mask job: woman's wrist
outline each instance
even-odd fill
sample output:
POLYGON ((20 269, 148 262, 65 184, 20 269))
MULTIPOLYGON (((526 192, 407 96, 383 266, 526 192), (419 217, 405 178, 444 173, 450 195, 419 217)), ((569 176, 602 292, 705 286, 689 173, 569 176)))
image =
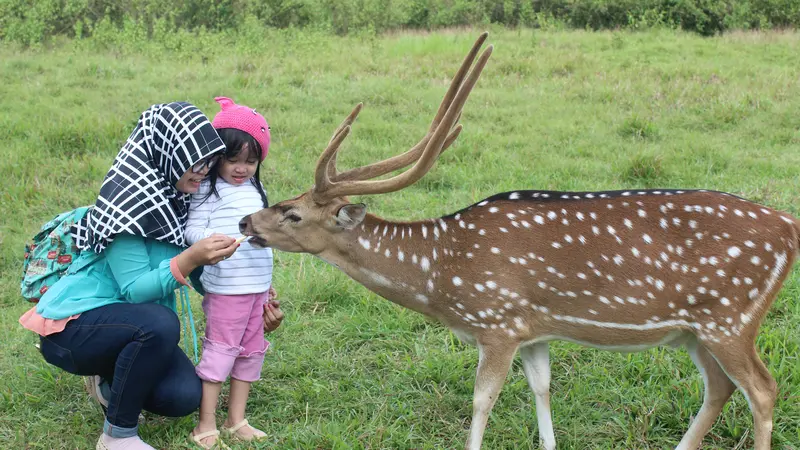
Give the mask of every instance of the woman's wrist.
POLYGON ((199 266, 196 260, 194 253, 193 247, 190 247, 185 250, 176 256, 175 255, 174 261, 179 271, 184 277, 188 276, 193 270, 199 266))
POLYGON ((178 261, 176 256, 170 260, 169 267, 171 273, 177 282, 184 286, 188 286, 190 285, 186 278, 183 274, 178 266, 178 261))

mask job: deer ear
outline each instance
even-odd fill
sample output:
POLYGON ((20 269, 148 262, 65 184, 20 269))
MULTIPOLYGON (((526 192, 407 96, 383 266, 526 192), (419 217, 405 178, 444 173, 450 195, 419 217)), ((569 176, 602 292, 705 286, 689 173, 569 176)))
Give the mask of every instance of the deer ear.
POLYGON ((362 203, 356 204, 347 204, 340 208, 337 214, 336 221, 337 226, 349 230, 354 228, 360 224, 364 220, 366 213, 366 205, 362 203))

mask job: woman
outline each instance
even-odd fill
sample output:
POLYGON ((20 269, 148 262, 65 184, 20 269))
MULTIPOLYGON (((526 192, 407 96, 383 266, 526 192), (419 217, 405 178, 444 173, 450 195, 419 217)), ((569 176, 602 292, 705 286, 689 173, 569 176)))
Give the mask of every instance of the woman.
MULTIPOLYGON (((41 352, 46 361, 75 375, 97 375, 111 386, 94 391, 95 397, 107 404, 104 430, 95 447, 100 450, 130 450, 153 449, 138 437, 138 418, 142 409, 161 415, 174 417, 188 415, 199 407, 201 395, 201 383, 191 362, 179 347, 180 325, 175 310, 174 290, 185 284, 187 275, 198 266, 214 264, 231 255, 238 246, 233 238, 218 235, 203 239, 185 250, 184 230, 189 200, 225 148, 217 133, 202 112, 191 104, 176 102, 152 106, 141 115, 138 124, 117 156, 103 183, 94 208, 73 228, 73 237, 82 254, 71 264, 69 273, 48 289, 37 305, 20 318, 20 324, 41 336, 41 352)), ((283 316, 276 303, 265 309, 265 330, 275 329, 283 316)))

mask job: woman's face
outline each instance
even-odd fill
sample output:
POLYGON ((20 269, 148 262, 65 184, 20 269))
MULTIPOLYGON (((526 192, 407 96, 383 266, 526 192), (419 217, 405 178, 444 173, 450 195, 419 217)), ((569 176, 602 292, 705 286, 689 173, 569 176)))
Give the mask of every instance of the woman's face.
POLYGON ((187 194, 194 194, 199 190, 200 184, 207 176, 210 169, 208 165, 203 163, 207 160, 218 161, 219 156, 215 155, 203 160, 195 164, 193 167, 203 166, 201 170, 195 173, 192 168, 185 172, 175 185, 175 188, 180 192, 187 194))

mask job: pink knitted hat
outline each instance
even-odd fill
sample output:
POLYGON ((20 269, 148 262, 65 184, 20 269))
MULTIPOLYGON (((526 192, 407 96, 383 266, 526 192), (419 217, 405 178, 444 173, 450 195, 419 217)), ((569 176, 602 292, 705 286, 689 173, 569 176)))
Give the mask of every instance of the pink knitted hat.
POLYGON ((252 136, 259 144, 262 150, 261 161, 263 162, 269 150, 270 138, 270 131, 269 126, 265 118, 254 109, 248 107, 243 105, 236 105, 232 99, 225 97, 215 97, 215 101, 221 105, 221 110, 213 119, 212 124, 215 129, 233 128, 245 132, 252 136))

